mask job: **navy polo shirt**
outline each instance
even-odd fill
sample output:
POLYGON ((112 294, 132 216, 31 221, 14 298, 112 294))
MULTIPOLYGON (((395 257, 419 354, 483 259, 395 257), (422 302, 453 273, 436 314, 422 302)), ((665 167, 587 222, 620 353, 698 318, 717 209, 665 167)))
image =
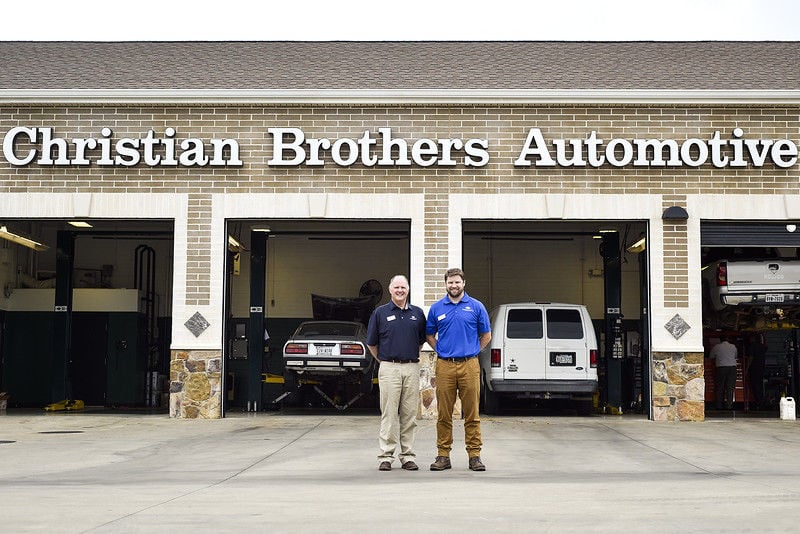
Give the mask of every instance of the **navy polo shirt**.
POLYGON ((479 336, 491 331, 490 319, 484 305, 476 299, 469 297, 465 292, 462 298, 458 303, 454 303, 446 296, 432 305, 428 314, 426 333, 430 335, 438 334, 436 345, 436 352, 439 357, 447 358, 454 357, 469 357, 477 355, 480 351, 480 345, 479 336))
POLYGON ((405 309, 401 309, 391 301, 376 308, 371 315, 367 331, 366 344, 372 346, 378 346, 378 359, 383 360, 418 360, 420 346, 425 340, 425 331, 426 319, 423 310, 416 306, 407 304, 405 309))

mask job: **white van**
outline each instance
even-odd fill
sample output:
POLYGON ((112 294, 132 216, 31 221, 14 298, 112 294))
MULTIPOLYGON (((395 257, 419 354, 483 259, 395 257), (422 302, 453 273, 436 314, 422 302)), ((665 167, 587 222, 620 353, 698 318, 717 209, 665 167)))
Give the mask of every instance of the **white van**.
POLYGON ((597 365, 598 349, 595 333, 588 311, 584 305, 542 302, 504 304, 491 311, 492 338, 490 343, 479 355, 482 375, 481 398, 484 411, 490 414, 499 411, 501 397, 549 399, 569 399, 581 401, 582 412, 590 410, 592 399, 598 385, 597 365))

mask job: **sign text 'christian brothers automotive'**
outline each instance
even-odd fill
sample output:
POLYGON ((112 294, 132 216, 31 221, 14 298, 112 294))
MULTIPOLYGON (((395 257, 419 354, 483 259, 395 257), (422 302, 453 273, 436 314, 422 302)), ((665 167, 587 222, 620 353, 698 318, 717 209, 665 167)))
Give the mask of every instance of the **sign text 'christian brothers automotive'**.
MULTIPOLYGON (((798 161, 798 146, 787 139, 747 139, 742 128, 735 128, 726 137, 717 130, 707 138, 688 138, 684 140, 641 138, 613 138, 606 141, 592 131, 583 137, 547 140, 539 128, 530 128, 513 161, 514 167, 600 167, 606 165, 617 167, 698 167, 709 164, 717 168, 774 165, 781 168, 793 167, 798 161)), ((18 127, 9 130, 3 138, 3 156, 11 165, 68 166, 172 166, 189 167, 222 166, 239 167, 243 165, 238 141, 234 139, 178 139, 175 128, 167 127, 161 135, 150 129, 144 137, 115 139, 110 128, 102 128, 98 137, 73 138, 69 139, 56 136, 52 127, 18 127)), ((412 141, 393 136, 391 127, 378 128, 377 133, 366 129, 361 135, 336 139, 308 137, 302 129, 290 127, 267 128, 271 141, 272 154, 266 165, 273 167, 294 166, 323 167, 329 162, 338 166, 393 167, 413 166, 424 167, 485 167, 490 161, 490 140, 481 138, 421 138, 412 141)))

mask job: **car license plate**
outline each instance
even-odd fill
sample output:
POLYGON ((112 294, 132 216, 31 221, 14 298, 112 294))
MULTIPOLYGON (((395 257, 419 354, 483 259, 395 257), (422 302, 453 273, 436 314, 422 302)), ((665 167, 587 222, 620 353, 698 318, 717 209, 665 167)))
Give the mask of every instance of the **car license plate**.
POLYGON ((777 303, 784 302, 784 295, 782 294, 766 294, 765 302, 770 303, 777 303))
POLYGON ((551 365, 560 366, 575 366, 575 353, 564 353, 554 352, 550 354, 550 361, 551 365))
POLYGON ((316 346, 318 356, 329 356, 333 354, 333 347, 331 346, 316 346))

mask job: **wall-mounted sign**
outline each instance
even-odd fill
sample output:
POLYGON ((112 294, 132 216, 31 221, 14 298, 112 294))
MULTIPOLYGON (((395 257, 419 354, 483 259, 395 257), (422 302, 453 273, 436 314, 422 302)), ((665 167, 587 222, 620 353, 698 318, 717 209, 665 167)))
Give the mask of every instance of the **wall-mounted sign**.
POLYGON ((175 128, 166 128, 162 136, 156 136, 155 130, 149 130, 145 137, 112 139, 113 133, 110 128, 102 128, 99 137, 75 138, 68 139, 54 136, 53 127, 15 127, 7 132, 3 140, 3 156, 11 165, 24 166, 34 163, 41 166, 135 166, 141 164, 152 167, 241 166, 238 141, 230 139, 209 139, 210 148, 206 146, 202 139, 192 138, 177 140, 175 128))
POLYGON ((271 166, 324 166, 326 159, 339 166, 348 166, 359 163, 367 167, 388 167, 416 165, 421 167, 438 166, 455 166, 460 164, 470 167, 483 167, 489 162, 488 140, 475 138, 464 140, 458 138, 434 139, 422 138, 412 142, 392 136, 391 128, 379 128, 377 136, 366 130, 359 138, 342 138, 333 140, 326 138, 307 138, 300 128, 267 128, 273 139, 273 157, 267 163, 271 166))
MULTIPOLYGON (((717 168, 759 168, 768 164, 787 169, 798 163, 798 146, 789 139, 747 139, 742 128, 734 128, 727 137, 717 130, 707 138, 667 139, 639 138, 615 138, 604 140, 593 130, 583 137, 552 139, 548 141, 540 128, 530 128, 512 163, 514 167, 648 167, 661 168, 713 166, 717 168)), ((7 131, 3 140, 3 156, 13 166, 130 166, 142 165, 153 167, 239 167, 243 165, 238 140, 225 138, 204 140, 199 138, 178 139, 175 128, 167 127, 161 135, 150 129, 144 137, 115 139, 110 128, 102 128, 98 137, 66 138, 55 136, 53 128, 17 126, 7 131)), ((490 161, 490 141, 484 138, 423 138, 408 140, 393 135, 391 128, 383 127, 374 132, 367 130, 357 137, 328 138, 307 136, 302 129, 291 127, 266 128, 272 142, 265 139, 265 149, 272 152, 266 164, 272 167, 300 166, 319 167, 331 164, 341 167, 358 165, 366 167, 485 167, 490 161)))
POLYGON ((798 147, 791 140, 745 139, 742 128, 735 128, 730 138, 724 140, 718 130, 709 139, 689 138, 682 141, 636 138, 631 140, 616 138, 604 142, 593 130, 584 139, 555 139, 548 143, 539 128, 531 128, 518 158, 513 162, 516 167, 542 166, 581 167, 599 167, 606 164, 617 167, 631 166, 638 167, 678 167, 682 166, 697 167, 710 163, 715 167, 761 167, 768 162, 782 168, 792 167, 797 163, 798 147))

